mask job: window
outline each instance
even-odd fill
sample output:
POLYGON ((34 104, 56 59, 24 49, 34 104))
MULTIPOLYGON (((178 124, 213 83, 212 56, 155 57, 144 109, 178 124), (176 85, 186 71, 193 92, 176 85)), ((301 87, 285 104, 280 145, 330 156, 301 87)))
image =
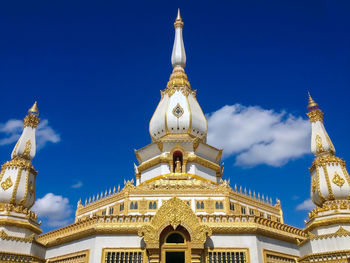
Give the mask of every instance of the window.
POLYGON ((152 202, 153 201, 149 202, 149 209, 154 209, 152 210, 157 209, 157 202, 156 201, 152 202))
POLYGON ((250 215, 254 215, 254 210, 253 209, 249 209, 249 213, 250 215))
POLYGON ((233 211, 235 210, 234 203, 230 202, 230 210, 233 211))
POLYGON ((105 214, 106 216, 106 210, 103 210, 101 214, 104 216, 105 214))
POLYGON ((292 255, 289 255, 276 252, 266 250, 265 249, 263 253, 266 260, 266 263, 293 263, 297 262, 296 257, 292 255))
POLYGON ((204 209, 204 202, 202 201, 197 201, 196 208, 199 209, 204 209))
POLYGON ((112 215, 114 211, 114 208, 112 206, 109 210, 109 215, 112 215))
POLYGON ((104 252, 104 259, 105 259, 104 263, 132 263, 142 263, 143 261, 143 253, 139 251, 108 251, 104 252))
POLYGON ((267 219, 271 220, 271 215, 268 214, 267 217, 267 219))
POLYGON ((223 209, 223 202, 221 201, 216 201, 216 205, 215 203, 216 209, 223 209))
POLYGON ((246 252, 241 252, 227 251, 217 252, 213 251, 215 252, 209 252, 207 262, 210 263, 224 263, 228 262, 237 263, 245 263, 247 262, 246 257, 246 252))
POLYGON ((167 237, 166 242, 167 243, 184 243, 184 239, 183 236, 178 233, 174 233, 172 234, 171 234, 167 237))
POLYGON ((241 207, 241 212, 242 214, 246 214, 246 208, 245 207, 241 207))
POLYGON ((131 202, 130 205, 130 209, 133 210, 137 210, 138 208, 138 202, 131 202))
POLYGON ((260 217, 264 217, 264 213, 260 212, 260 217))
POLYGON ((120 211, 123 211, 124 209, 124 203, 121 203, 120 206, 120 211))
POLYGON ((279 217, 278 219, 277 217, 277 222, 281 222, 279 217))

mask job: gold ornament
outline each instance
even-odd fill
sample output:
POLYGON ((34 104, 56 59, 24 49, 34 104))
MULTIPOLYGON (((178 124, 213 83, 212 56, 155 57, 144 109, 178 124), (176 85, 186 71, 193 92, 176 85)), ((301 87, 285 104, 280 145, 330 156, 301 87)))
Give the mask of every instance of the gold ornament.
POLYGON ((23 158, 28 159, 30 158, 31 145, 31 141, 28 139, 26 143, 25 148, 23 152, 23 158))
POLYGON ((339 174, 335 172, 334 176, 333 177, 332 182, 340 187, 344 185, 345 181, 345 180, 338 175, 339 174))
POLYGON ((319 136, 321 135, 316 135, 315 142, 316 140, 316 151, 319 152, 323 152, 324 150, 323 151, 322 138, 319 136))
POLYGON ((174 108, 172 112, 175 117, 179 118, 183 115, 184 111, 184 109, 180 106, 179 102, 174 108))
POLYGON ((322 122, 323 124, 323 112, 321 110, 317 109, 312 111, 311 111, 307 113, 307 114, 309 118, 311 123, 318 121, 322 122))
POLYGON ((5 181, 1 183, 1 186, 3 189, 5 191, 13 185, 13 183, 10 177, 8 177, 5 181))

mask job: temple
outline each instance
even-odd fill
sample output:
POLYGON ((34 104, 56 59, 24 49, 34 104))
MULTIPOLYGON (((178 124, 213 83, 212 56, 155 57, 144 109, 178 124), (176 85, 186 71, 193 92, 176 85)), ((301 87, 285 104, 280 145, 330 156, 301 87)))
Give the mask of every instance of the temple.
POLYGON ((103 263, 180 262, 233 263, 350 262, 350 178, 343 160, 335 156, 335 149, 324 127, 322 111, 309 93, 308 114, 312 127, 311 150, 315 157, 310 169, 311 179, 311 196, 316 208, 310 212, 305 228, 301 229, 285 224, 280 200, 273 201, 266 196, 249 189, 235 186, 225 179, 222 158, 222 150, 206 143, 208 123, 185 72, 186 56, 182 32, 184 24, 179 11, 174 24, 175 36, 171 60, 173 70, 165 89, 161 91, 159 104, 149 122, 150 144, 134 151, 138 162, 134 166, 135 176, 134 180, 124 182, 124 186, 112 189, 77 204, 74 223, 42 235, 36 214, 30 210, 35 200, 35 181, 37 173, 32 164, 36 149, 35 132, 40 119, 36 102, 25 117, 23 132, 13 150, 10 161, 4 163, 1 168, 0 181, 0 262, 103 263))

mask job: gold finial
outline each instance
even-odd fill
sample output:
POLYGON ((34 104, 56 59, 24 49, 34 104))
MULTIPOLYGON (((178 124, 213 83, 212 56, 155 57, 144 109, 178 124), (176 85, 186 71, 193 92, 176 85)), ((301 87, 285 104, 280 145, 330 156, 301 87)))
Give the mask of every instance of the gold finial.
POLYGON ((174 25, 175 28, 179 27, 183 28, 184 26, 184 24, 181 17, 180 13, 180 9, 178 7, 178 11, 176 19, 174 25))
POLYGON ((310 110, 314 108, 318 107, 318 104, 314 101, 309 92, 308 93, 308 104, 307 109, 310 110))
POLYGON ((28 114, 29 113, 39 114, 39 111, 37 106, 37 102, 36 100, 32 107, 28 110, 28 114))

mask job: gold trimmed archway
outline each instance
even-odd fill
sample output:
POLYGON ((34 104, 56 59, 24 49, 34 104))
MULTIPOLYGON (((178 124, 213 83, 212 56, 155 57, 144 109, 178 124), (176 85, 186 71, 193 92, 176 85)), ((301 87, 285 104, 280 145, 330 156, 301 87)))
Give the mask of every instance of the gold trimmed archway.
POLYGON ((144 237, 144 241, 147 249, 159 249, 160 234, 166 227, 171 226, 175 230, 180 225, 185 228, 188 232, 190 236, 192 249, 203 249, 206 238, 212 234, 211 228, 206 225, 202 224, 191 208, 183 201, 176 197, 174 197, 169 200, 165 201, 156 214, 152 219, 150 223, 145 225, 139 230, 138 235, 144 237))

